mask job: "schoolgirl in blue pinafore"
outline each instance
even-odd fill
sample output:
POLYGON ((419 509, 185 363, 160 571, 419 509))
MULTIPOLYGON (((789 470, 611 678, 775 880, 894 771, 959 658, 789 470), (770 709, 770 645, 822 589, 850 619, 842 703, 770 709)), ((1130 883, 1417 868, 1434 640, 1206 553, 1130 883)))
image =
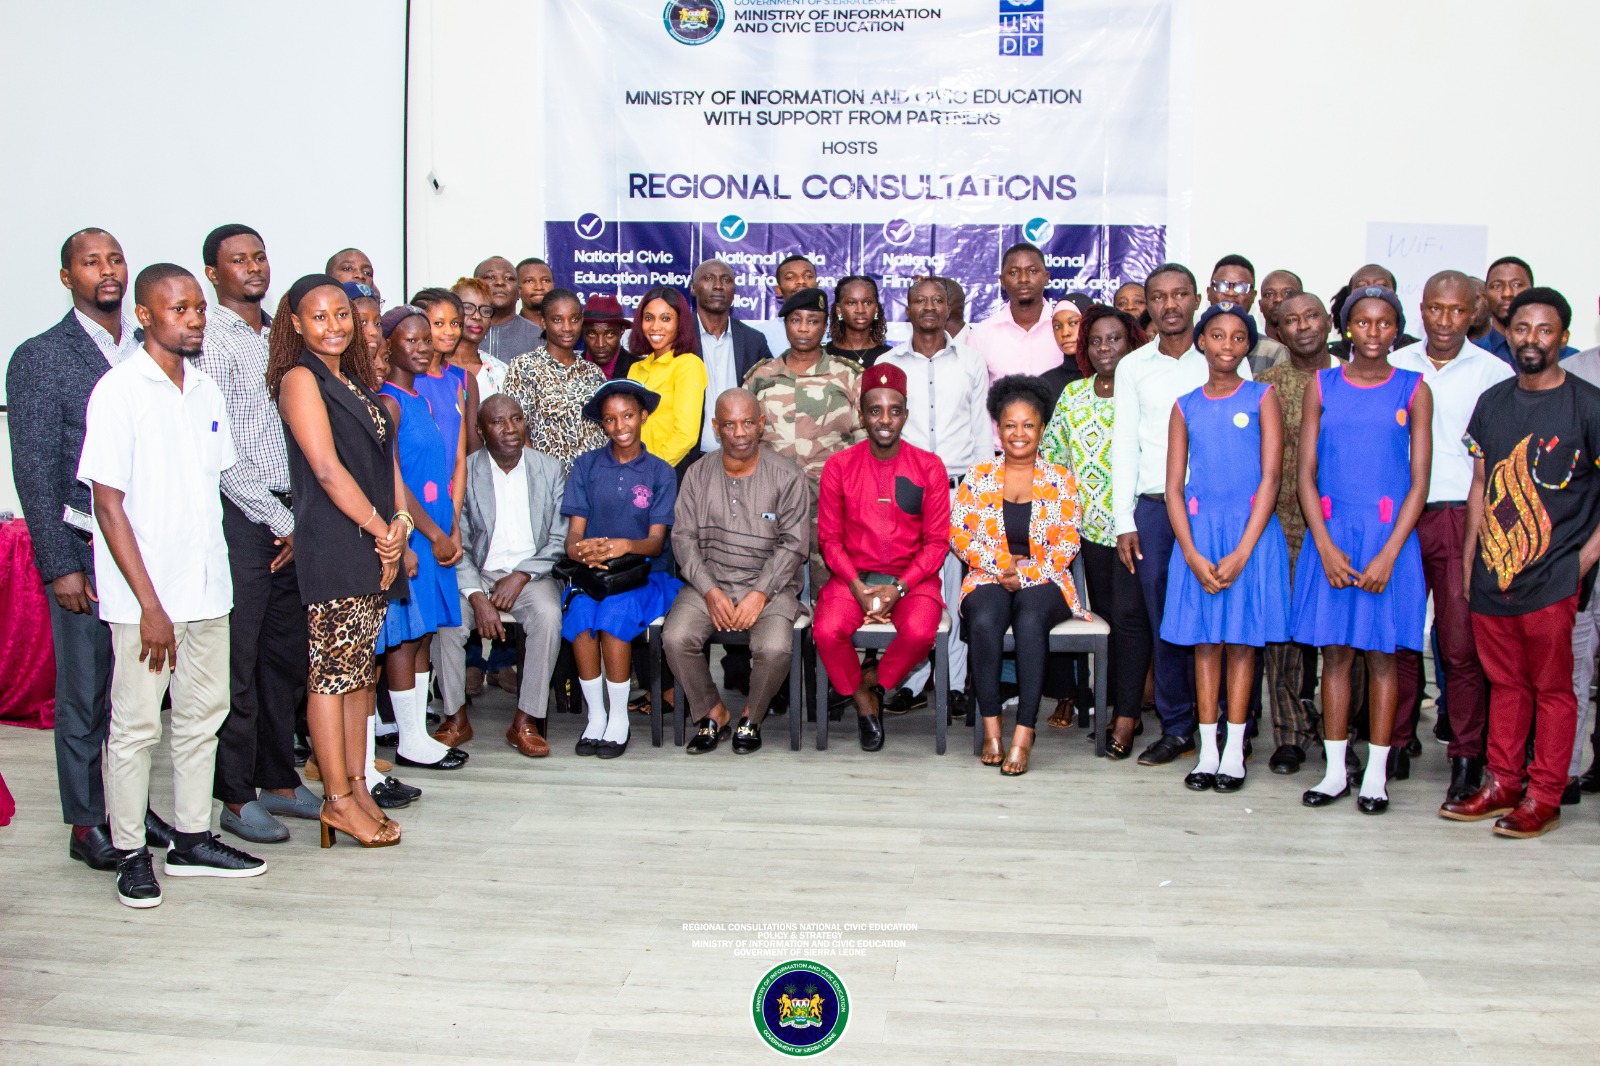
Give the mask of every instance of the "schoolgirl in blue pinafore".
MULTIPOLYGON (((394 399, 401 411, 397 445, 401 476, 423 510, 447 535, 453 531, 454 507, 449 487, 454 468, 454 447, 448 447, 427 398, 386 381, 380 392, 394 399)), ((409 546, 417 560, 417 574, 410 579, 407 598, 390 602, 378 647, 387 649, 447 627, 460 626, 460 596, 454 567, 441 567, 434 557, 432 546, 419 530, 410 533, 409 546)))
MULTIPOLYGON (((1189 434, 1189 474, 1183 497, 1195 549, 1213 563, 1234 551, 1241 542, 1261 479, 1261 403, 1271 386, 1244 379, 1230 397, 1212 399, 1200 387, 1177 400, 1189 434)), ((1229 644, 1258 647, 1289 640, 1289 573, 1287 544, 1277 517, 1273 513, 1242 571, 1229 587, 1215 594, 1206 592, 1180 552, 1174 552, 1169 565, 1168 588, 1161 638, 1178 645, 1229 644)))
MULTIPOLYGON (((1394 369, 1385 383, 1367 388, 1349 383, 1341 366, 1317 372, 1315 379, 1321 402, 1321 421, 1317 444, 1317 480, 1322 515, 1333 544, 1349 555, 1351 567, 1360 573, 1382 549, 1394 531, 1394 522, 1411 485, 1410 448, 1410 408, 1422 376, 1416 372, 1394 369)), ((1313 536, 1306 536, 1296 570, 1292 617, 1293 641, 1315 647, 1342 646, 1391 654, 1400 648, 1422 651, 1427 595, 1417 537, 1413 530, 1404 542, 1384 591, 1376 594, 1351 586, 1337 590, 1329 584, 1313 536)))

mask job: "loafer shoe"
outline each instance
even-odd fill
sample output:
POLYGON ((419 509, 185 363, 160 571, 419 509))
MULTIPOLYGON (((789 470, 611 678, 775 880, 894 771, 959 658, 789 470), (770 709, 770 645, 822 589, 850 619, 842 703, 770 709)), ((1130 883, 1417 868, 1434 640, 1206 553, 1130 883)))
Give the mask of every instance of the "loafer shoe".
POLYGON ((709 715, 698 723, 698 728, 694 736, 690 738, 685 749, 687 754, 696 755, 708 753, 715 750, 720 742, 729 738, 732 731, 731 723, 718 726, 714 718, 709 715))
POLYGON ((229 878, 253 877, 267 872, 267 862, 226 844, 216 834, 208 833, 203 840, 186 849, 181 849, 175 846, 166 853, 163 871, 169 876, 198 876, 229 878))
POLYGON ((91 826, 87 827, 74 827, 69 836, 69 858, 82 862, 97 871, 110 871, 117 870, 126 854, 112 843, 109 826, 91 826))
POLYGON ((304 784, 295 787, 293 799, 285 798, 267 790, 262 790, 258 797, 259 803, 266 813, 280 817, 292 817, 310 820, 318 820, 321 812, 321 800, 304 784))
POLYGON ((1164 734, 1142 752, 1138 759, 1139 765, 1151 766, 1166 765, 1181 757, 1191 754, 1196 750, 1193 736, 1183 737, 1168 734, 1164 734))
POLYGON ((733 734, 732 743, 732 749, 735 754, 749 754, 760 750, 762 743, 760 726, 751 722, 748 718, 741 718, 733 734))
POLYGON ((147 846, 126 853, 117 866, 116 888, 118 900, 126 906, 137 909, 146 909, 158 906, 162 901, 161 889, 153 871, 153 856, 147 846))
POLYGON ((290 835, 289 829, 269 813, 259 801, 252 801, 242 805, 239 814, 234 814, 225 804, 222 809, 220 819, 221 828, 244 840, 254 843, 276 843, 288 840, 290 835))
POLYGON ((519 728, 514 724, 506 734, 507 743, 525 757, 533 758, 545 757, 550 754, 550 748, 544 737, 540 735, 530 718, 528 723, 519 728))
POLYGON ((875 752, 882 749, 885 739, 885 733, 881 715, 858 715, 858 726, 862 751, 875 752))
POLYGON ((1281 745, 1274 752, 1269 761, 1269 768, 1274 774, 1286 775, 1296 773, 1305 761, 1305 751, 1296 745, 1281 745))

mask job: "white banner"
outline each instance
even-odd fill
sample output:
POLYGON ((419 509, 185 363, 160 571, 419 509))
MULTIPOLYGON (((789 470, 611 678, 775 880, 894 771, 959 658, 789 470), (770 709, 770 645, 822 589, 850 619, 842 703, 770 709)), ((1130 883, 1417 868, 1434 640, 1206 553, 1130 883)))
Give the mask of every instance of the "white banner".
POLYGON ((1028 239, 1045 250, 1054 292, 1089 291, 1106 298, 1123 280, 1144 278, 1165 247, 1170 1, 975 0, 928 6, 784 0, 587 0, 551 5, 546 42, 548 248, 555 273, 585 294, 612 291, 631 304, 652 284, 686 285, 694 264, 715 255, 730 262, 738 276, 740 316, 762 318, 775 314, 770 279, 777 260, 796 251, 811 256, 825 285, 848 273, 881 277, 892 318, 915 274, 946 273, 968 285, 972 321, 996 307, 999 254, 1011 243, 1028 239))

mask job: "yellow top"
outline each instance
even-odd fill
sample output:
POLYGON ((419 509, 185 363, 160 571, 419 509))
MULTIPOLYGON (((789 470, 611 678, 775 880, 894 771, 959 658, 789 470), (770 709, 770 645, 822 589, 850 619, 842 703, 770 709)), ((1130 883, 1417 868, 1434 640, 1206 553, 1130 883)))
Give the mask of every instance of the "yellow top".
POLYGON ((650 453, 675 467, 700 440, 703 420, 703 406, 709 377, 702 360, 694 354, 674 355, 671 351, 658 355, 645 355, 629 369, 628 377, 660 395, 661 401, 656 411, 649 415, 640 433, 641 442, 650 453))

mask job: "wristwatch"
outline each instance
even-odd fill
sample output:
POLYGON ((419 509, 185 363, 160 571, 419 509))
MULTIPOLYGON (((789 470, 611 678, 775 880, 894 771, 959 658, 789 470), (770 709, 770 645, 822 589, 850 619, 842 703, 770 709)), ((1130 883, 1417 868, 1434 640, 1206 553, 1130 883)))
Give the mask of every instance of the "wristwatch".
POLYGON ((900 578, 897 577, 893 579, 892 584, 897 590, 900 596, 903 597, 908 594, 908 590, 906 586, 900 578))

